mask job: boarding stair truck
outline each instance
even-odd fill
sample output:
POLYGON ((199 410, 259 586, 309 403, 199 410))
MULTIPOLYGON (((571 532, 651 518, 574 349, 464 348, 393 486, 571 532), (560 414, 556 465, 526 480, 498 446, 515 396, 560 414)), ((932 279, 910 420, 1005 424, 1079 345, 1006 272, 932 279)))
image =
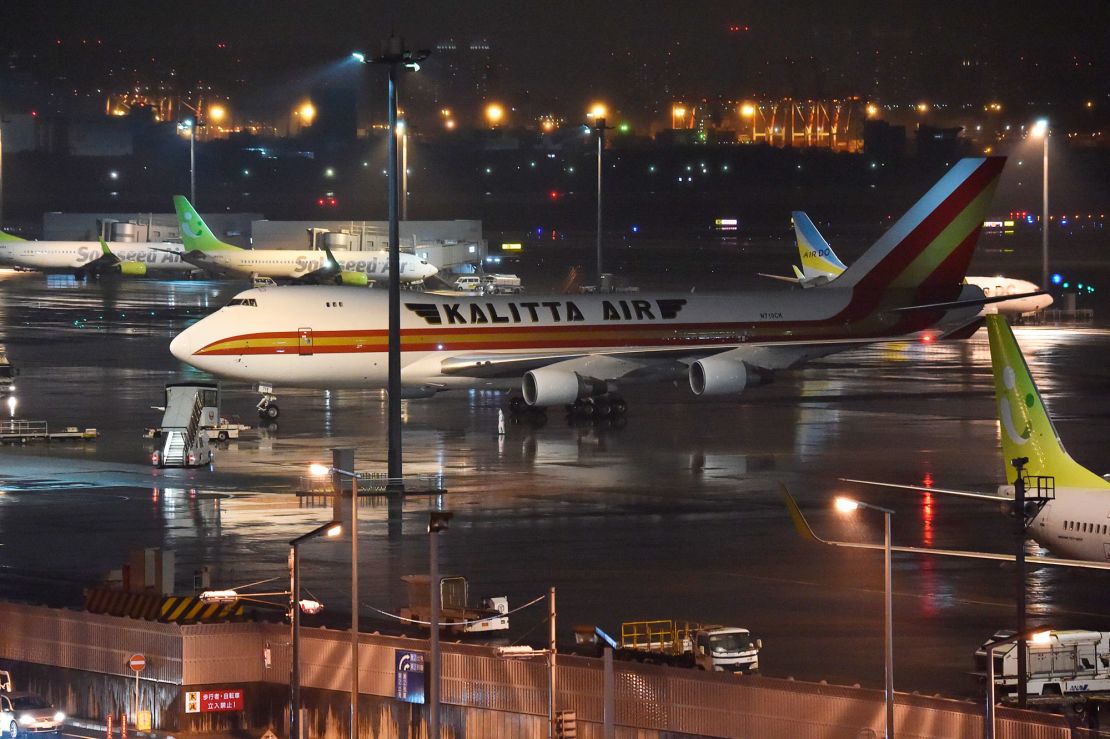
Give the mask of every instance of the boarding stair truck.
MULTIPOLYGON (((477 605, 469 605, 469 584, 464 576, 442 576, 440 580, 440 602, 441 606, 439 622, 445 631, 461 634, 481 634, 505 631, 509 629, 508 600, 505 596, 483 598, 477 605)), ((417 622, 422 626, 431 622, 430 575, 405 575, 401 579, 407 584, 408 606, 400 608, 399 616, 417 622)))
MULTIPOLYGON (((1051 630, 1045 640, 1026 641, 1028 678, 1027 691, 1031 704, 1054 705, 1080 703, 1097 695, 1101 700, 1110 695, 1110 632, 1078 630, 1051 630)), ((1017 643, 997 647, 993 650, 996 693, 1003 698, 1016 696, 1018 679, 1017 663, 1018 656, 1017 643)), ((1012 631, 1000 631, 974 653, 977 673, 985 680, 987 644, 1014 636, 1012 631)))
POLYGON ((160 448, 151 455, 151 462, 158 467, 191 467, 208 465, 213 459, 207 428, 216 425, 219 420, 219 405, 218 386, 214 383, 172 383, 166 385, 164 413, 159 432, 160 448))
POLYGON ((763 645, 760 639, 752 640, 750 631, 744 628, 665 619, 623 622, 619 641, 610 636, 599 627, 594 627, 594 635, 612 647, 617 659, 690 667, 706 671, 731 672, 737 674, 759 672, 759 652, 763 645))

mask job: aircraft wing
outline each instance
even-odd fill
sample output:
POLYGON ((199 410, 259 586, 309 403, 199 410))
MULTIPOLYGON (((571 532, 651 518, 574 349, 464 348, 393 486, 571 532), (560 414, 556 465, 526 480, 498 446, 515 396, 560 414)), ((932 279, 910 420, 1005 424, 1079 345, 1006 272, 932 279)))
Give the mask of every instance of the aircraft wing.
POLYGON ((940 309, 947 310, 965 307, 971 307, 1006 301, 1038 296, 1048 294, 1043 290, 1019 294, 977 298, 962 300, 907 306, 886 309, 887 311, 896 313, 923 310, 933 310, 940 309))
POLYGON ((891 488, 909 490, 926 493, 958 496, 1000 502, 1014 502, 1012 497, 1003 495, 937 488, 863 480, 847 478, 838 478, 845 482, 891 488))
MULTIPOLYGON (((796 502, 784 485, 779 484, 787 508, 796 529, 802 538, 833 547, 878 550, 884 550, 884 545, 831 540, 824 539, 817 536, 801 512, 796 502)), ((891 546, 891 552, 966 558, 1008 562, 1016 561, 1015 555, 976 551, 941 549, 925 547, 891 546)), ((1087 560, 1067 559, 1055 557, 1025 556, 1027 564, 1069 567, 1087 569, 1110 570, 1110 562, 1100 562, 1087 560)))
POLYGON ((794 284, 799 284, 802 280, 797 277, 784 276, 759 272, 758 276, 766 277, 772 279, 794 284))
POLYGON ((749 342, 739 346, 734 345, 712 346, 694 349, 690 347, 675 347, 608 349, 602 351, 580 350, 507 354, 461 354, 445 359, 440 367, 443 374, 467 377, 488 378, 509 377, 542 367, 558 365, 564 369, 604 380, 631 379, 635 377, 652 377, 657 379, 662 375, 675 379, 685 378, 687 369, 693 361, 706 356, 721 355, 763 370, 771 371, 785 369, 846 346, 882 343, 904 343, 913 339, 902 336, 885 338, 860 338, 799 342, 749 342))
POLYGON ((156 251, 178 255, 182 261, 215 276, 226 277, 244 277, 243 273, 218 264, 212 261, 206 252, 198 249, 178 251, 154 247, 156 251))

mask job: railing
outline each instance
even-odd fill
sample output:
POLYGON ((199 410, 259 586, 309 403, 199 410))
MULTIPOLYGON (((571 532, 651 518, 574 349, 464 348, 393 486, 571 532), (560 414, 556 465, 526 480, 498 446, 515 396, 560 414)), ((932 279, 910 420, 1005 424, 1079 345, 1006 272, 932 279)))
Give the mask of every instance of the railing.
POLYGON ((199 425, 203 410, 202 391, 197 391, 195 395, 193 407, 188 426, 185 432, 185 442, 186 446, 185 453, 190 454, 193 450, 199 429, 199 425))
MULTIPOLYGON (((144 653, 148 665, 140 677, 178 685, 287 684, 290 665, 289 627, 275 624, 214 624, 182 626, 0 602, 0 659, 128 677, 127 656, 144 653)), ((649 738, 668 735, 777 739, 882 736, 884 716, 883 691, 810 683, 618 662, 614 667, 615 719, 623 734, 649 738)), ((547 713, 548 671, 543 660, 504 659, 488 646, 441 643, 442 701, 490 723, 488 736, 507 735, 511 727, 541 720, 547 713)), ((982 704, 900 693, 895 696, 895 735, 920 739, 981 739, 984 722, 982 704)), ((557 659, 556 704, 560 710, 575 710, 583 736, 597 736, 603 713, 603 660, 562 655, 557 659)), ((344 693, 350 685, 350 654, 346 632, 304 627, 301 633, 301 686, 344 693)), ((428 640, 361 634, 360 639, 360 692, 390 700, 395 696, 398 650, 428 653, 428 640)), ((999 707, 999 738, 1012 739, 1073 739, 1064 717, 999 707)), ((275 705, 274 714, 280 716, 285 706, 275 705)), ((398 736, 383 729, 382 737, 398 736)))
POLYGON ((46 436, 48 433, 48 425, 46 421, 37 421, 11 419, 0 421, 0 435, 5 436, 46 436))
MULTIPOLYGON (((393 487, 406 495, 437 495, 447 491, 445 475, 440 474, 421 474, 405 475, 400 478, 390 478, 387 473, 358 472, 358 489, 360 495, 383 495, 392 493, 391 483, 399 483, 393 487)), ((333 495, 337 492, 331 475, 311 476, 306 475, 299 478, 298 492, 302 495, 333 495)), ((340 483, 344 494, 348 494, 349 486, 345 481, 340 483)))

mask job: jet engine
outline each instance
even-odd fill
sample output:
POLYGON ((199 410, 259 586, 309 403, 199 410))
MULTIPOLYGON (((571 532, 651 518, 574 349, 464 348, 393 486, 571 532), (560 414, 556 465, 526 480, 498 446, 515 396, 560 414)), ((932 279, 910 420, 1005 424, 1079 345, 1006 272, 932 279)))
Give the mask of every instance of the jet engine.
POLYGON ((711 356, 696 361, 690 366, 689 379, 691 389, 696 396, 709 395, 739 394, 749 385, 749 367, 742 361, 721 357, 711 356))
POLYGON ((522 388, 525 401, 531 406, 541 406, 569 404, 579 399, 603 394, 609 391, 608 385, 605 381, 582 376, 574 372, 548 367, 529 371, 524 375, 522 388))
POLYGON ((337 284, 352 286, 357 286, 364 287, 368 285, 369 279, 367 274, 363 272, 340 271, 336 278, 337 284))
POLYGON ((117 270, 121 275, 132 276, 145 276, 147 273, 147 266, 145 262, 129 261, 120 261, 117 266, 117 270))

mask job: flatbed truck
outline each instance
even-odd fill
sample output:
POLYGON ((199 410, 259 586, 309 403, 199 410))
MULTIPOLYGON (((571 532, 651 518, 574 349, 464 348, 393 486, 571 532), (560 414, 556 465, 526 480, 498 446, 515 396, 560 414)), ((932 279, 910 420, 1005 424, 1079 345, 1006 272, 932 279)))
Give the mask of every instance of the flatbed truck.
POLYGON ((731 672, 737 674, 759 672, 759 652, 763 646, 761 640, 752 638, 750 631, 745 628, 670 619, 631 621, 622 623, 619 641, 595 626, 594 633, 614 649, 614 656, 621 659, 694 668, 706 671, 731 672))

